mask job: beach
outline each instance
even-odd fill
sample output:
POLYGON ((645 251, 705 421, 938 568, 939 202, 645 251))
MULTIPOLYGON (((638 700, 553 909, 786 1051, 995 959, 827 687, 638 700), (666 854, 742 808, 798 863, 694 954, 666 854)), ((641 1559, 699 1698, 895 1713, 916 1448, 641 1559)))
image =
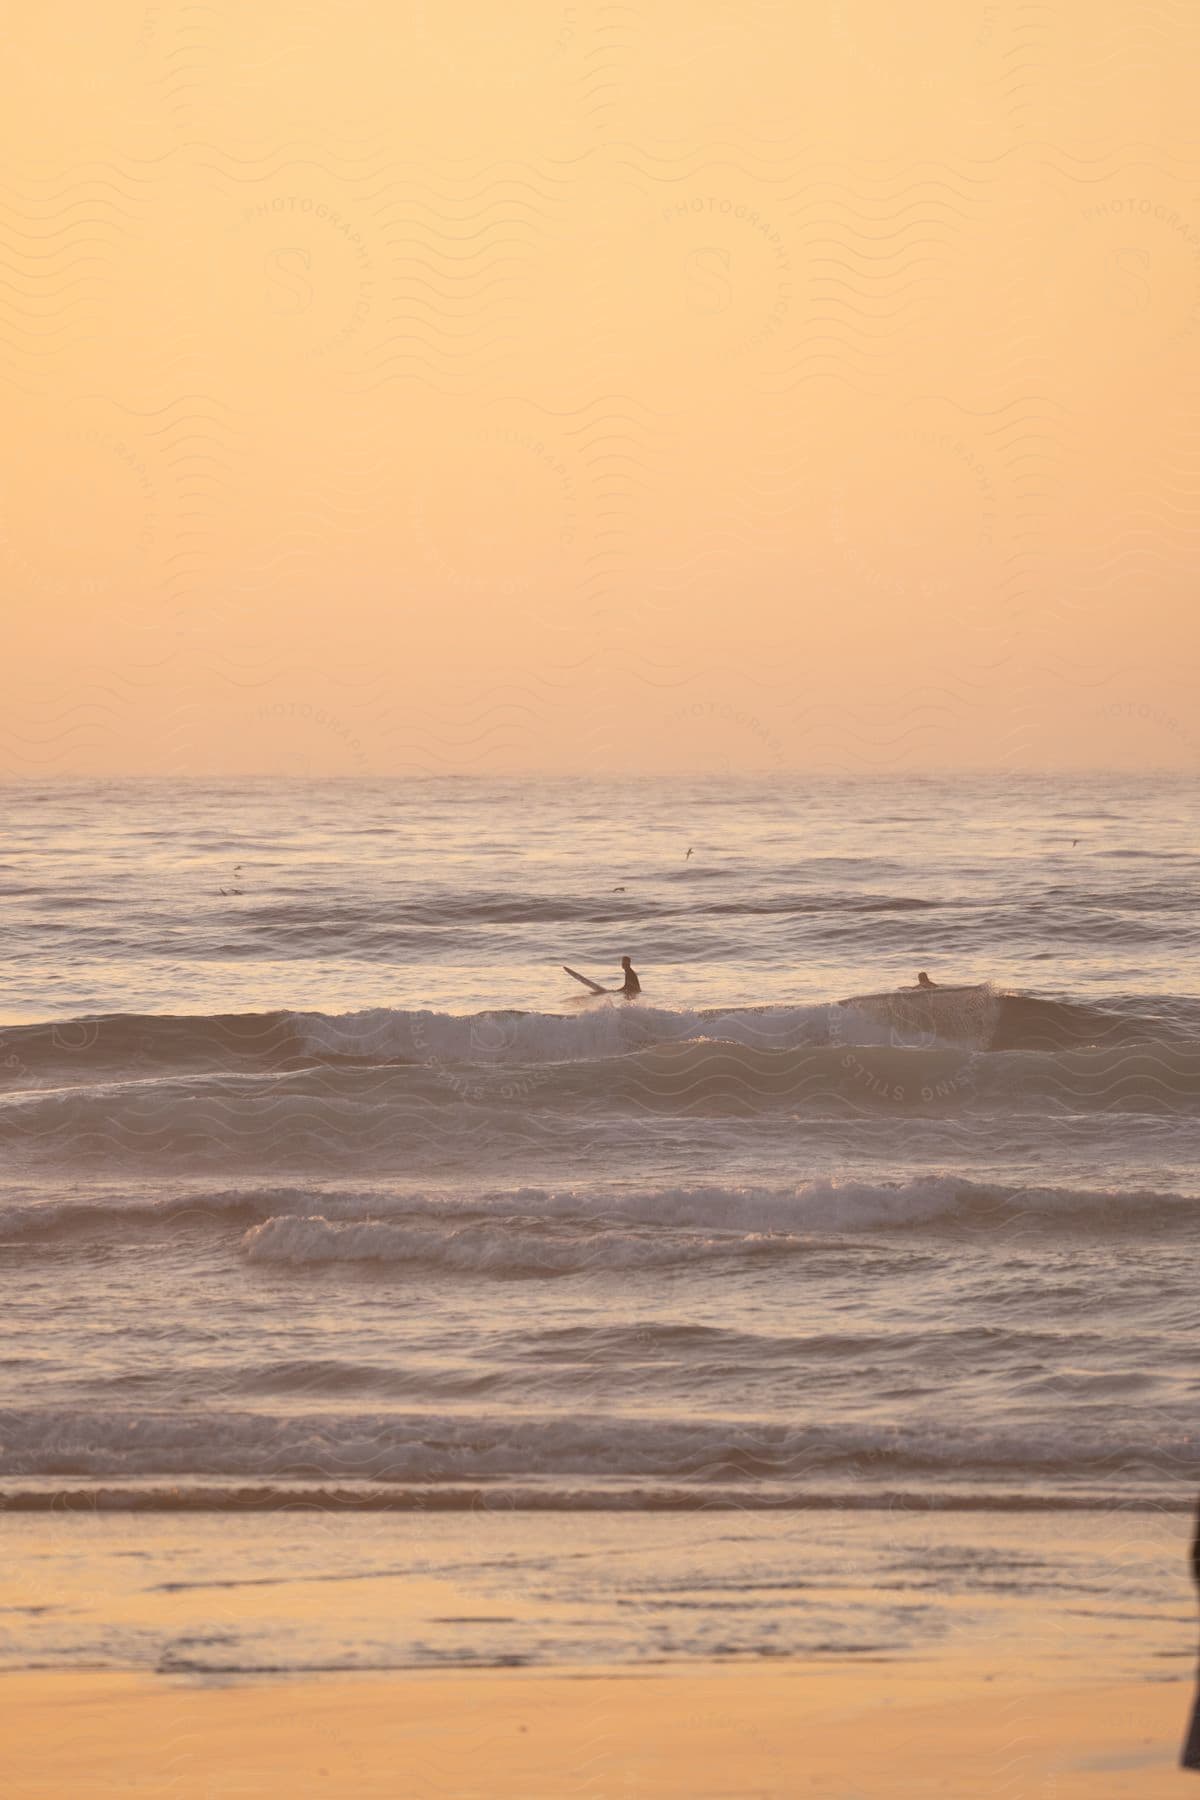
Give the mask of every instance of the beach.
POLYGON ((279 1794, 418 1796, 449 1800, 627 1800, 787 1800, 795 1794, 838 1800, 937 1794, 1031 1800, 1172 1796, 1189 1790, 1176 1765, 1192 1697, 1195 1621, 1178 1599, 1191 1522, 1185 1517, 1018 1514, 1003 1520, 988 1511, 916 1517, 814 1513, 791 1519, 647 1519, 560 1515, 549 1532, 517 1514, 266 1516, 25 1514, 6 1522, 28 1642, 47 1645, 56 1615, 124 1650, 125 1669, 45 1669, 0 1675, 0 1731, 6 1746, 5 1794, 21 1800, 145 1793, 191 1800, 279 1794), (627 1609, 649 1569, 674 1606, 805 1612, 826 1632, 835 1618, 882 1621, 936 1602, 922 1653, 814 1640, 806 1657, 727 1650, 721 1659, 681 1656, 627 1609), (350 1674, 344 1652, 391 1639, 411 1666, 350 1674), (580 1638, 555 1645, 554 1622, 581 1623, 593 1644, 607 1635, 610 1660, 582 1661, 580 1638), (222 1650, 235 1640, 266 1646, 259 1668, 221 1669, 222 1650), (463 1656, 462 1635, 489 1629, 491 1650, 463 1656), (553 1579, 583 1563, 595 1576, 555 1592, 553 1579), (748 1528, 754 1553, 774 1572, 753 1580, 744 1561, 748 1528), (298 1643, 307 1646, 308 1674, 287 1673, 298 1643), (671 1574, 689 1567, 689 1591, 671 1574))
POLYGON ((1188 1788, 1176 1765, 1192 1696, 1195 1626, 1168 1576, 1183 1573, 1190 1519, 1021 1513, 1002 1520, 987 1511, 910 1517, 823 1512, 776 1520, 562 1516, 541 1523, 510 1514, 262 1515, 22 1515, 8 1520, 9 1548, 25 1574, 26 1642, 50 1642, 57 1617, 125 1649, 126 1671, 44 1669, 0 1676, 0 1732, 7 1747, 5 1792, 18 1800, 167 1793, 189 1800, 278 1794, 428 1796, 433 1800, 562 1800, 579 1793, 601 1800, 785 1800, 796 1794, 837 1800, 937 1794, 1032 1800, 1172 1796, 1188 1788), (631 1624, 628 1603, 651 1569, 668 1607, 719 1609, 726 1621, 799 1610, 826 1633, 837 1618, 893 1625, 905 1609, 935 1612, 922 1653, 812 1639, 808 1656, 767 1656, 727 1644, 723 1657, 691 1658, 656 1636, 643 1604, 631 1624), (410 1666, 347 1673, 346 1650, 389 1642, 410 1666), (262 1646, 235 1674, 220 1666, 232 1641, 262 1646), (579 1626, 621 1660, 583 1660, 579 1626), (311 1672, 287 1672, 303 1644, 311 1672), (747 1537, 761 1575, 748 1574, 747 1537))
POLYGON ((7 1576, 0 1615, 0 1702, 16 1753, 6 1793, 768 1796, 1175 1793, 1197 1641, 1187 1550, 1199 1474, 1194 1351, 1200 1032, 1193 922, 1195 800, 1180 778, 979 777, 892 780, 554 782, 83 782, 8 789, 5 870, 21 944, 0 1017, 1 1495, 7 1576), (564 963, 613 987, 624 955, 641 976, 640 999, 576 996, 564 963))
POLYGON ((435 1800, 628 1800, 787 1800, 796 1795, 848 1800, 937 1795, 1014 1800, 1168 1800, 1191 1789, 1177 1768, 1180 1683, 1047 1685, 1026 1665, 978 1668, 936 1664, 896 1668, 807 1665, 731 1670, 708 1667, 634 1676, 608 1671, 548 1676, 500 1672, 391 1678, 357 1677, 203 1690, 119 1675, 23 1676, 0 1680, 0 1728, 9 1747, 5 1791, 15 1800, 91 1799, 142 1792, 188 1800, 279 1795, 428 1796, 435 1800))

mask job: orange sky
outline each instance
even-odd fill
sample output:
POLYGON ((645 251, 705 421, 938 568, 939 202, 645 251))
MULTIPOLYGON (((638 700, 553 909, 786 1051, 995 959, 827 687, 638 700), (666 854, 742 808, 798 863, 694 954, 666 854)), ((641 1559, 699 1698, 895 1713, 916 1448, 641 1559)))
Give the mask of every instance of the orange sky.
POLYGON ((0 774, 442 771, 1200 765, 1194 551, 1200 529, 1200 165, 1192 119, 1200 21, 1186 10, 924 2, 914 15, 878 0, 743 4, 261 5, 50 4, 9 25, 0 194, 0 577, 7 652, 0 667, 0 774))

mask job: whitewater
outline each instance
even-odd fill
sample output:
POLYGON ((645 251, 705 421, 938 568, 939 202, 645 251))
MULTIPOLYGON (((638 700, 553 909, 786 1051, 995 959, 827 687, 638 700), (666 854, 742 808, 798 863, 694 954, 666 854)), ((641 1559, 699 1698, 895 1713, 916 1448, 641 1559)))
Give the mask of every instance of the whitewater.
MULTIPOLYGON (((122 1518, 376 1514, 635 1517, 1172 1515, 1192 1506, 1200 1468, 1194 1321, 1200 1186, 1200 946, 1194 920, 1200 837, 1194 790, 1182 777, 1033 777, 883 780, 113 783, 8 784, 0 868, 9 954, 0 1014, 0 1506, 17 1516, 78 1508, 122 1518), (623 953, 642 976, 640 1002, 575 1000, 564 961, 614 985, 623 953), (918 968, 968 993, 911 1001, 918 968)), ((86 1647, 65 1628, 37 1653, 69 1661, 86 1647)), ((788 1536, 759 1542, 766 1565, 788 1536)))

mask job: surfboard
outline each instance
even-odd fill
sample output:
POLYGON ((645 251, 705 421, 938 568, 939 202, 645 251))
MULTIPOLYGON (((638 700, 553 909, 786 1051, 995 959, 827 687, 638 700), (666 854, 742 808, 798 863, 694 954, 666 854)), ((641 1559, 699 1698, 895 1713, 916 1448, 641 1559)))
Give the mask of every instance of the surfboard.
POLYGON ((566 965, 562 965, 565 972, 590 990, 593 994, 601 995, 607 991, 599 984, 584 976, 566 965))

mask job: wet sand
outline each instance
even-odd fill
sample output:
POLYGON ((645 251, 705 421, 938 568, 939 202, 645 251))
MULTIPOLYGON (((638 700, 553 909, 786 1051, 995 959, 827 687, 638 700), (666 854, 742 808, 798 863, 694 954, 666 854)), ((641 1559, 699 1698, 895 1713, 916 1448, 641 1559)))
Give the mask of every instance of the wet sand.
POLYGON ((20 1674, 0 1678, 0 1732, 7 1747, 5 1791, 10 1800, 76 1800, 141 1793, 181 1800, 267 1800, 280 1794, 461 1800, 631 1800, 787 1800, 798 1795, 834 1800, 943 1796, 1035 1800, 1179 1799, 1193 1790, 1177 1763, 1192 1687, 1177 1673, 1161 1680, 1082 1683, 1045 1670, 989 1660, 850 1664, 844 1661, 546 1674, 506 1670, 244 1681, 224 1686, 171 1678, 105 1674, 20 1674))

